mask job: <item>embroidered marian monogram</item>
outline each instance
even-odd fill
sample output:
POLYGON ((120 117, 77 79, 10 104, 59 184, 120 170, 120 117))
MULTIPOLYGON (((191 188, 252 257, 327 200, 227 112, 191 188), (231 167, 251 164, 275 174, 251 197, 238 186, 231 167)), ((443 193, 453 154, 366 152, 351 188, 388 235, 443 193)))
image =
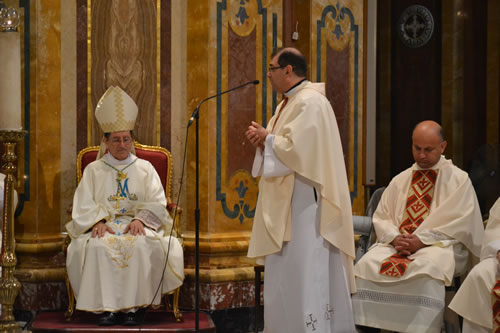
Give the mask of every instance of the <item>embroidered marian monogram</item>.
POLYGON ((492 332, 496 333, 500 333, 500 280, 497 280, 492 290, 492 302, 493 324, 493 328, 492 332))
MULTIPOLYGON (((439 170, 417 170, 413 172, 411 184, 408 193, 405 211, 403 217, 403 221, 400 226, 399 229, 402 234, 412 234, 422 223, 428 215, 433 198, 434 188, 439 170)), ((385 275, 395 277, 403 276, 408 266, 413 260, 398 254, 394 254, 383 261, 379 273, 385 275)))
POLYGON ((116 168, 107 162, 103 161, 105 164, 113 169, 117 172, 117 176, 116 180, 117 184, 117 191, 115 195, 111 195, 108 197, 108 201, 116 201, 115 208, 119 208, 121 200, 125 200, 127 197, 130 200, 137 200, 137 196, 135 194, 131 194, 128 189, 128 174, 123 172, 126 169, 137 161, 137 158, 135 160, 120 170, 116 168), (122 186, 122 181, 124 182, 122 186))

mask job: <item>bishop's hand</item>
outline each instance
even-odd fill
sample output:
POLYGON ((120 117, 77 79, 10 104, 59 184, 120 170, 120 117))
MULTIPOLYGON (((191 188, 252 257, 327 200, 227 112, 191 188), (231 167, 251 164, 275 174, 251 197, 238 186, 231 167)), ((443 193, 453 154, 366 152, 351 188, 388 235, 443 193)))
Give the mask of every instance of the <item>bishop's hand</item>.
POLYGON ((106 222, 98 221, 100 222, 96 223, 92 229, 92 233, 91 237, 93 238, 97 237, 96 236, 100 238, 104 237, 105 233, 108 232, 112 234, 116 234, 115 233, 109 226, 104 223, 106 222))
POLYGON ((127 225, 126 230, 125 228, 124 233, 130 232, 133 236, 140 235, 145 235, 145 232, 144 225, 140 220, 134 219, 131 223, 127 225))

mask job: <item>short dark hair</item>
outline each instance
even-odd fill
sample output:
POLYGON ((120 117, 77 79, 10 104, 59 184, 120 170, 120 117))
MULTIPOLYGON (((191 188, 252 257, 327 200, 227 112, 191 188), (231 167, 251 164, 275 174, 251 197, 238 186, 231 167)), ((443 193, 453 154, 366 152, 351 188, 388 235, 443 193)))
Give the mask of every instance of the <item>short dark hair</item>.
POLYGON ((294 73, 300 77, 306 77, 307 73, 307 65, 306 60, 302 53, 296 49, 286 48, 280 48, 275 50, 272 54, 272 58, 279 54, 278 59, 278 63, 280 67, 284 67, 288 65, 291 65, 294 73))
MULTIPOLYGON (((104 137, 109 140, 109 138, 111 134, 111 132, 106 132, 105 134, 104 132, 104 137)), ((133 139, 134 137, 134 135, 132 130, 128 131, 130 132, 130 135, 133 139)))

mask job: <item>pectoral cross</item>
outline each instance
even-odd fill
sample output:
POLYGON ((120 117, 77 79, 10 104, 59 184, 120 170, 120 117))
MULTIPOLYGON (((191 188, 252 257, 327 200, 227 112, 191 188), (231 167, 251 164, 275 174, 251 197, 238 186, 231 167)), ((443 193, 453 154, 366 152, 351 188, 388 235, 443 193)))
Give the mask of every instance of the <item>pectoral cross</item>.
POLYGON ((119 208, 121 200, 125 200, 127 196, 128 189, 127 182, 127 178, 128 174, 121 171, 117 171, 117 179, 116 177, 117 185, 117 193, 113 196, 111 196, 107 199, 111 201, 116 201, 116 203, 115 208, 119 208), (125 184, 123 188, 120 181, 125 180, 125 184))
POLYGON ((117 173, 117 177, 116 179, 118 183, 122 182, 120 181, 126 179, 128 175, 127 173, 123 173, 122 171, 118 171, 117 173))
POLYGON ((110 196, 108 200, 112 201, 116 201, 116 203, 115 208, 119 208, 120 202, 121 200, 125 200, 126 197, 121 195, 119 192, 116 195, 112 196, 110 196))

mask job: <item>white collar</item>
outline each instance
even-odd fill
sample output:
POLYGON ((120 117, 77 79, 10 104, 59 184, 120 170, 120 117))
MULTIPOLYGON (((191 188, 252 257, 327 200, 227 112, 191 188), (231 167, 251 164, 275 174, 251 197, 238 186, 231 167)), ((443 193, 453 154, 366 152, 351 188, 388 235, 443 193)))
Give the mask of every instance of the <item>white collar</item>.
POLYGON ((287 97, 289 97, 298 91, 301 86, 302 88, 302 85, 309 82, 308 80, 303 80, 302 82, 285 93, 283 94, 287 97))
POLYGON ((104 156, 105 161, 109 164, 114 166, 127 164, 127 165, 134 161, 134 158, 138 158, 137 157, 130 153, 129 154, 127 158, 123 160, 118 160, 112 156, 108 151, 104 156))

